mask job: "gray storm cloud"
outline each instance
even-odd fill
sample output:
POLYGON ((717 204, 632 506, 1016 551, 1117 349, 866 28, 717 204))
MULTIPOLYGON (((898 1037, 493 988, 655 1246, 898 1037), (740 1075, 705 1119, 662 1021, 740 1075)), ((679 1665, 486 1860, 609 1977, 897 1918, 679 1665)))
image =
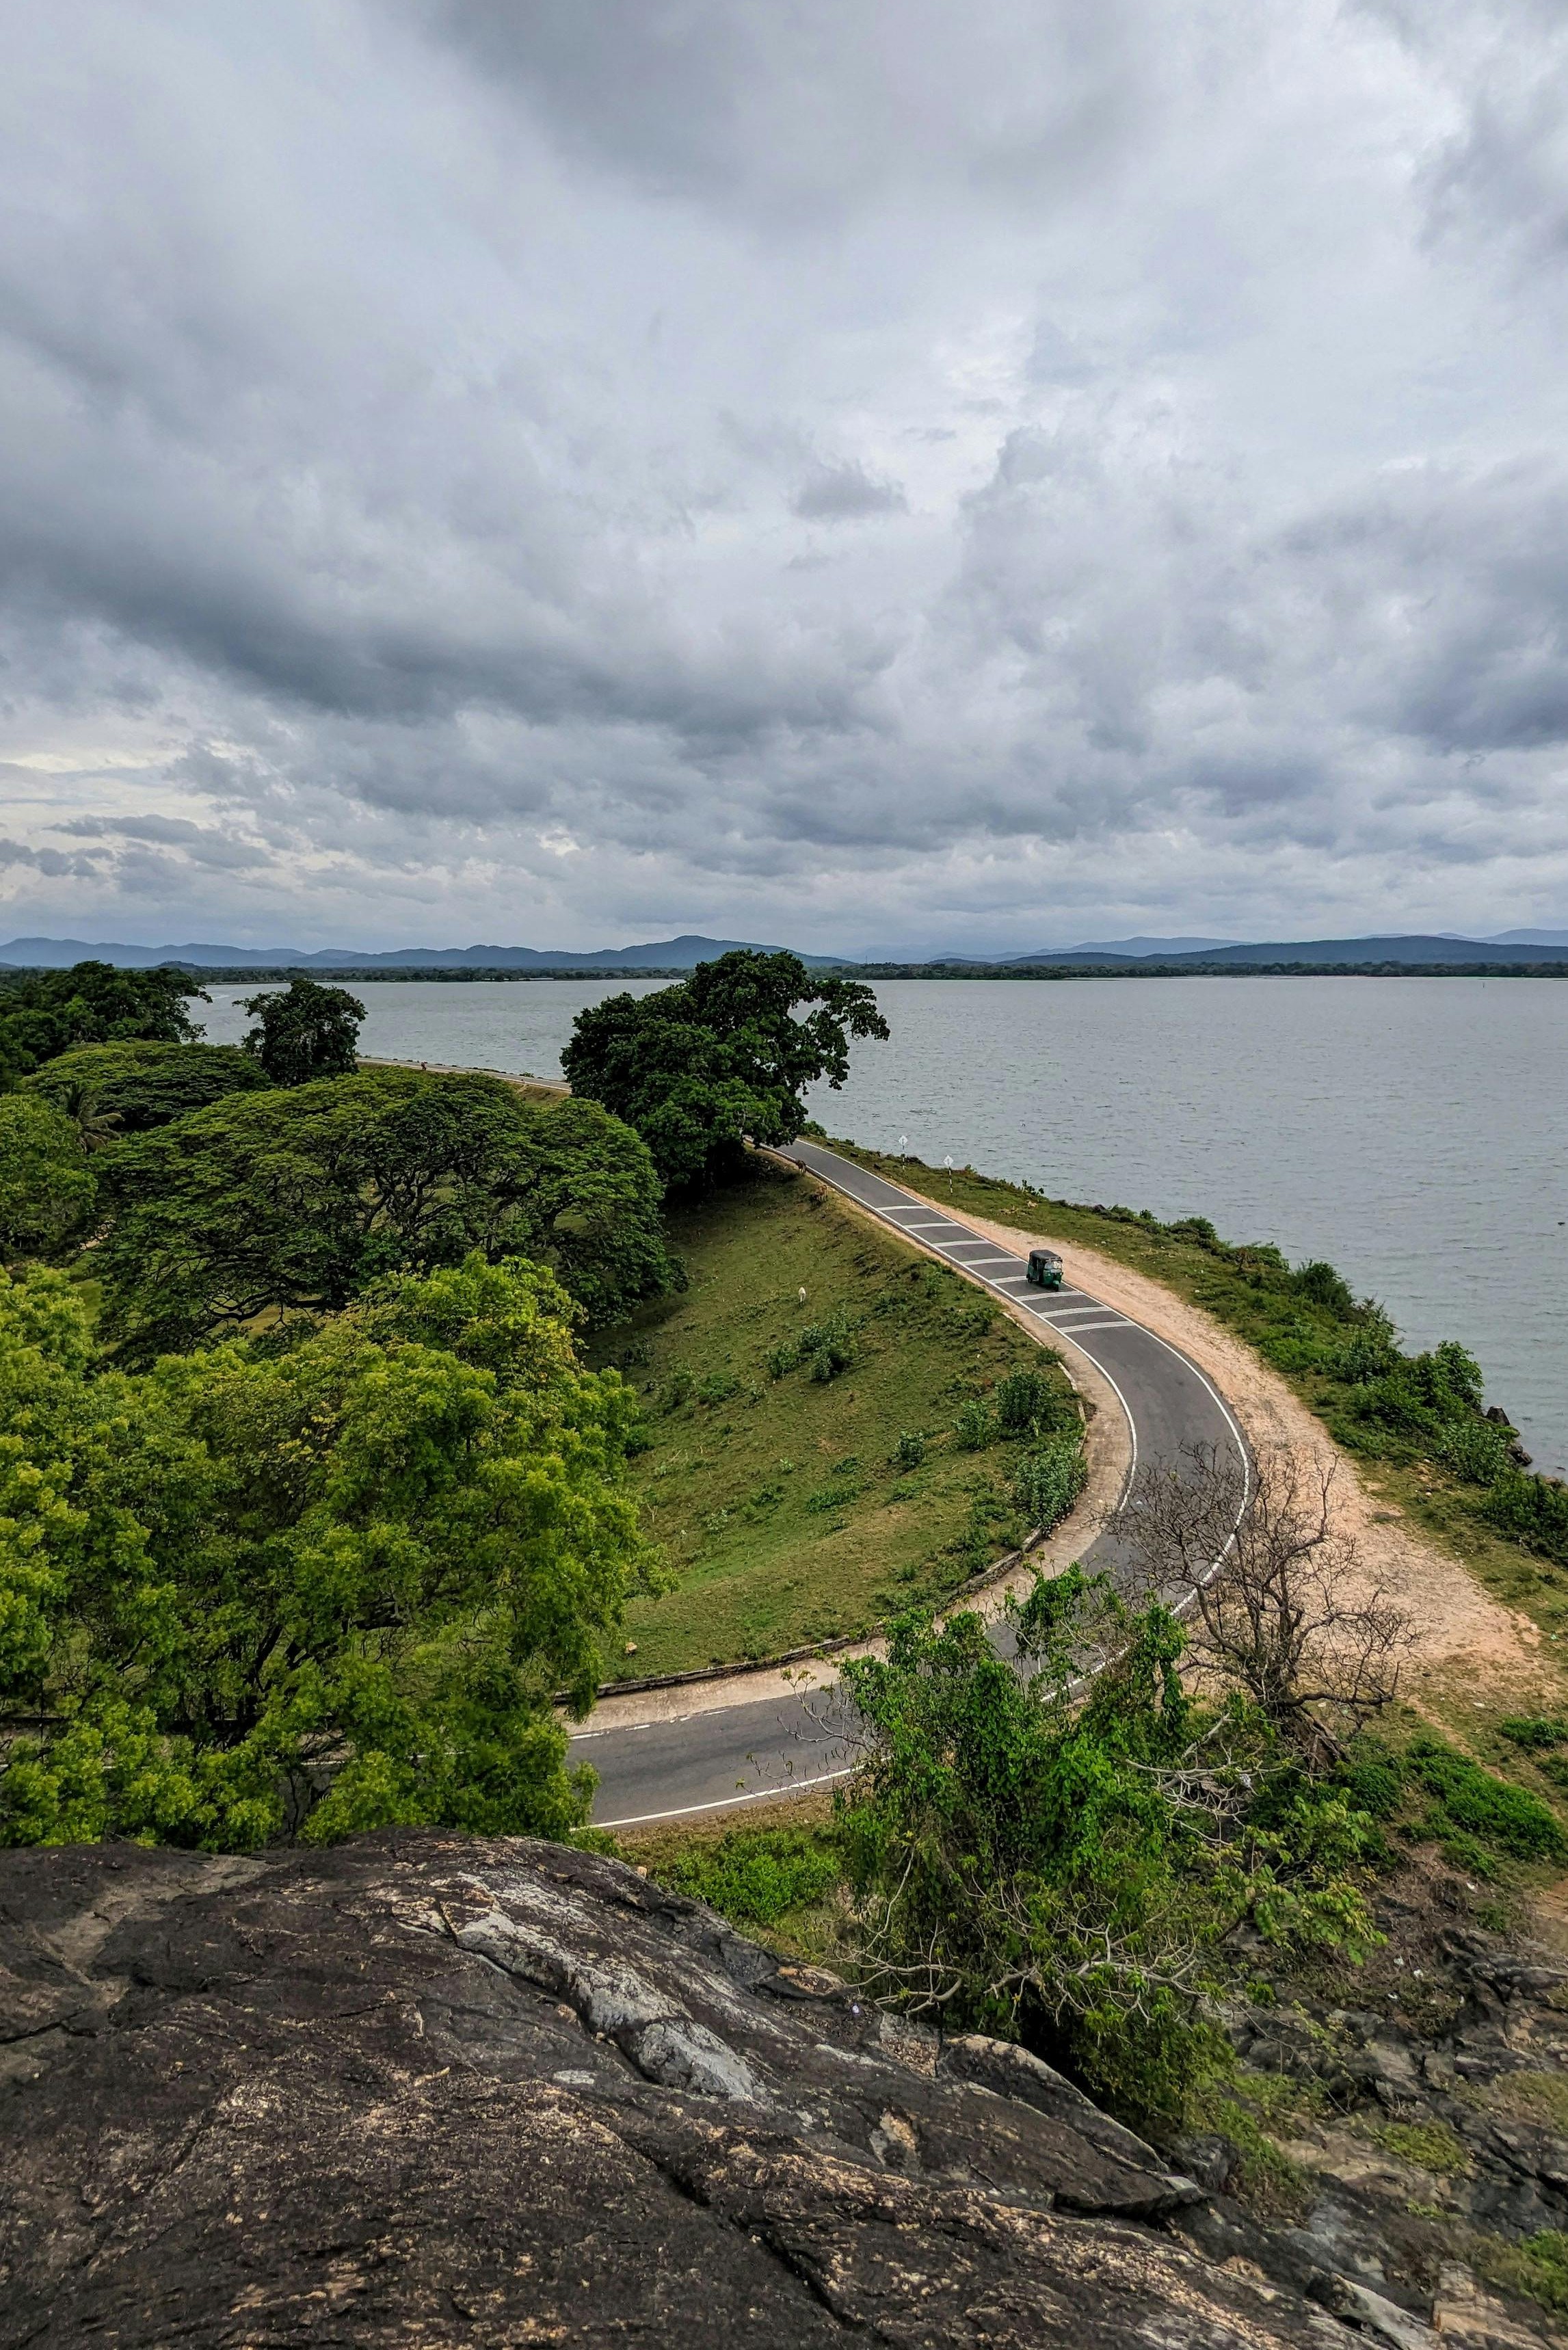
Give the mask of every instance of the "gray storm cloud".
POLYGON ((846 947, 874 938, 1013 947, 1128 931, 1506 926, 1568 915, 1568 482, 1559 418, 1568 253, 1568 30, 1543 0, 1222 0, 1199 13, 1162 0, 158 0, 138 11, 67 0, 13 20, 0 227, 0 748, 11 929, 375 943, 486 936, 576 944, 698 926, 846 947))

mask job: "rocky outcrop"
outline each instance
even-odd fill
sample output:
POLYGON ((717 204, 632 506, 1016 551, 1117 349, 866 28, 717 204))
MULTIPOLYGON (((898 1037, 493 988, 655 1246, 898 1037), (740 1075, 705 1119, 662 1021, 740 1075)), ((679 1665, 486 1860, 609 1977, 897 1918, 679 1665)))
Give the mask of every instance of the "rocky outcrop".
POLYGON ((844 2343, 1172 2350, 1331 2350, 1359 2336, 1313 2300, 1171 2232, 1195 2217, 1202 2192, 1035 2061, 981 2039, 948 2043, 896 2025, 829 1976, 782 1964, 697 1904, 663 1893, 624 1866, 551 1845, 419 1835, 244 1862, 104 1846, 14 1855, 0 1864, 0 2344, 39 2350, 164 2345, 644 2344, 800 2346, 844 2343))
MULTIPOLYGON (((1454 1886, 1439 1879, 1450 1910, 1386 1891, 1379 1910, 1389 1939, 1376 1964, 1345 1983, 1372 2003, 1348 2007, 1297 1986, 1288 2000, 1230 2009, 1226 2022, 1241 2066, 1232 2085, 1244 2107, 1250 2099, 1291 2173, 1269 2223, 1262 2225, 1242 2183, 1249 2161, 1245 2147, 1220 2135, 1184 2142, 1179 2157, 1211 2194, 1179 2219, 1179 2232, 1214 2259, 1250 2260, 1277 2282, 1401 2341, 1454 2337, 1475 2350, 1521 2350, 1568 2341, 1568 2329, 1524 2287, 1528 2270, 1560 2308, 1568 2298, 1568 2258, 1553 2259, 1550 2247, 1568 2244, 1568 1969, 1452 1917, 1454 1886)), ((1402 1891, 1431 1895, 1412 1866, 1402 1891)))

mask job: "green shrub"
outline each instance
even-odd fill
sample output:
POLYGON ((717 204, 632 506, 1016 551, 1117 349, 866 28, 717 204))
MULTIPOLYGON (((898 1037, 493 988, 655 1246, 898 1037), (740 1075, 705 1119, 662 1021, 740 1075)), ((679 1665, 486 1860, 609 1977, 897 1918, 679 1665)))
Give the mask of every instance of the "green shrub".
POLYGON ((734 1397, 740 1390, 740 1382, 727 1373, 715 1372, 703 1378, 696 1387, 696 1398, 701 1404, 711 1408, 720 1405, 734 1397))
POLYGON ((799 1339, 799 1357, 812 1380, 827 1385, 854 1362, 854 1322, 846 1311, 840 1309, 823 1322, 807 1326, 799 1339))
MULTIPOLYGON (((1296 1268, 1292 1277, 1293 1284, 1299 1293, 1314 1304, 1325 1308, 1339 1317, 1348 1319, 1355 1311, 1355 1302, 1346 1284, 1333 1265, 1320 1260, 1308 1262, 1296 1268)), ((1211 1247, 1218 1238, 1210 1225, 1207 1237, 1211 1247)), ((1189 1226, 1196 1223, 1198 1220, 1189 1220, 1189 1226)))
POLYGON ((661 1881, 742 1923, 770 1925, 826 1896, 838 1878, 840 1864, 829 1840, 809 1829, 734 1830, 714 1847, 680 1857, 660 1872, 661 1881))
POLYGON ((1050 1382, 1041 1371, 1032 1367, 1023 1367, 1012 1372, 998 1384, 994 1396, 997 1417, 1003 1433, 1013 1436, 1050 1429, 1056 1416, 1056 1400, 1050 1382))
POLYGON ((1477 1418, 1446 1423, 1434 1444, 1436 1456, 1470 1483, 1491 1486, 1508 1467, 1508 1436, 1495 1426, 1477 1418))
POLYGON ((1472 2267, 1488 2282, 1533 2299, 1551 2311, 1568 2312, 1568 2236, 1552 2229, 1516 2242, 1479 2235, 1470 2237, 1466 2243, 1472 2267))
POLYGON ((1044 1534, 1068 1514, 1086 1482, 1086 1466, 1081 1442, 1064 1437, 1022 1459, 1015 1472, 1012 1487, 1013 1500, 1032 1527, 1044 1534))
POLYGON ((683 1367, 675 1367, 667 1376, 660 1391, 659 1400, 662 1410, 667 1414, 675 1411, 691 1399, 695 1388, 695 1380, 690 1369, 683 1367))
POLYGON ((924 1431, 901 1431, 890 1456, 890 1465, 901 1471, 908 1471, 919 1468, 925 1461, 928 1447, 924 1431))
POLYGON ((1504 1718, 1496 1724, 1500 1734, 1513 1743, 1531 1752, 1544 1751, 1568 1742, 1568 1719, 1535 1715, 1532 1716, 1504 1718))
POLYGON ((1563 1564, 1568 1564, 1568 1489, 1509 1465, 1503 1470, 1480 1505, 1480 1514, 1499 1531, 1514 1536, 1532 1549, 1563 1564))
POLYGON ((1552 1810, 1537 1796, 1490 1773, 1436 1739, 1423 1734, 1411 1742, 1408 1765, 1414 1777, 1438 1800, 1432 1825, 1438 1834, 1449 1825, 1474 1836, 1482 1846, 1521 1859, 1553 1859, 1568 1853, 1568 1839, 1552 1810))
POLYGON ((1401 2161, 1440 2176, 1463 2176, 1470 2168, 1468 2151, 1453 2129, 1445 2123, 1437 2120, 1414 2123, 1386 2123, 1373 2126, 1373 2139, 1401 2161))
POLYGON ((959 1449, 967 1451, 976 1451, 985 1449, 993 1441, 996 1430, 992 1413, 983 1400, 976 1398, 965 1403, 958 1414, 954 1427, 954 1440, 959 1449))
POLYGON ((1354 1805, 1376 1820, 1389 1819, 1399 1807, 1403 1790, 1403 1773, 1397 1758, 1387 1752, 1355 1757, 1347 1762, 1337 1775, 1337 1782, 1354 1805))

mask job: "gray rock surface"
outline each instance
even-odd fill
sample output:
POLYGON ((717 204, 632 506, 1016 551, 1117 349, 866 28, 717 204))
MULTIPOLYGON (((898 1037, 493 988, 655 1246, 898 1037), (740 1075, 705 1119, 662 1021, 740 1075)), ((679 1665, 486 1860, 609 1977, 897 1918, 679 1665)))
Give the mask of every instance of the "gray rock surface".
POLYGON ((307 2345, 737 2345, 774 2350, 841 2343, 1088 2350, 1349 2350, 1369 2312, 1347 2306, 1351 2327, 1302 2294, 1174 2239, 1201 2194, 1044 2068, 981 2040, 949 2045, 891 2022, 826 1975, 783 1965, 697 1904, 665 1894, 623 1866, 546 1844, 407 1835, 243 1862, 106 1846, 10 1855, 0 1866, 0 2345, 38 2350, 307 2345))

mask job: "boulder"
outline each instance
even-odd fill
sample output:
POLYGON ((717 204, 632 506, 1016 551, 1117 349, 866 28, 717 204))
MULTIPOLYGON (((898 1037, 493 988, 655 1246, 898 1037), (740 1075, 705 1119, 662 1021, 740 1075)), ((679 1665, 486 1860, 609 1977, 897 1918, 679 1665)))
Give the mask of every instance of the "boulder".
POLYGON ((988 2041, 950 2043, 890 2021, 828 1974, 782 1965, 699 1904, 666 1894, 619 1864, 551 1844, 406 1834, 244 1861, 106 1846, 12 1854, 0 1862, 0 2345, 38 2350, 310 2345, 709 2344, 782 2350, 857 2340, 910 2350, 1191 2345, 1193 2350, 1329 2350, 1359 2338, 1315 2302, 1174 2240, 1164 2222, 1199 2193, 1048 2069, 988 2041))

